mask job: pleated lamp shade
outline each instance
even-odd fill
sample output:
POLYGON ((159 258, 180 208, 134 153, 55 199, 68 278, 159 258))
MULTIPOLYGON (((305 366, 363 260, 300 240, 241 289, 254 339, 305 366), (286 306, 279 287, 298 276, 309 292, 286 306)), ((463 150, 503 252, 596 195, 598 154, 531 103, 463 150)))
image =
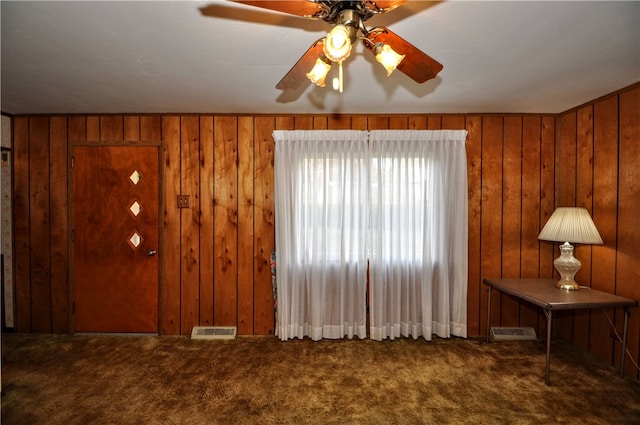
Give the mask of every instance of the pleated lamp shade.
POLYGON ((538 237, 539 240, 588 244, 602 244, 603 241, 589 213, 585 208, 575 207, 559 207, 553 213, 543 228, 538 237))

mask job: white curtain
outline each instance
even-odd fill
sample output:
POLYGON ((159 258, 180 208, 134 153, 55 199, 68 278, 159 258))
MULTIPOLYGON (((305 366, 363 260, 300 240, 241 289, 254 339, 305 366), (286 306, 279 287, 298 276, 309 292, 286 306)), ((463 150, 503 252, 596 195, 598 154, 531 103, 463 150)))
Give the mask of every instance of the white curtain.
POLYGON ((366 338, 366 276, 367 268, 366 245, 368 170, 367 155, 367 134, 360 131, 275 131, 275 200, 277 267, 276 273, 278 304, 276 325, 278 336, 283 340, 307 336, 314 340, 325 338, 366 338))
POLYGON ((370 132, 371 178, 370 313, 370 337, 377 340, 402 336, 431 340, 433 334, 446 338, 452 335, 466 337, 466 312, 468 256, 467 181, 465 142, 466 131, 443 130, 439 131, 381 131, 370 132))
POLYGON ((467 245, 466 131, 348 131, 275 131, 275 195, 278 305, 275 330, 281 339, 309 337, 315 340, 323 338, 366 337, 367 264, 369 268, 370 337, 377 340, 402 336, 431 339, 432 334, 444 337, 466 335, 467 245))

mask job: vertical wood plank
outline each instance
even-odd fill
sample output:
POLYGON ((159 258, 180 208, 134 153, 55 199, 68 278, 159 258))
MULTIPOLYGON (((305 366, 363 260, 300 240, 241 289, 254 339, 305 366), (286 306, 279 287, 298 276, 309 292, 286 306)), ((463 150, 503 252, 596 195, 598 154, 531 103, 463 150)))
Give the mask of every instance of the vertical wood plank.
POLYGON ((575 111, 563 115, 559 118, 558 127, 557 162, 559 166, 557 169, 558 178, 556 183, 557 203, 556 207, 575 206, 576 198, 576 180, 577 142, 576 144, 577 131, 576 127, 577 115, 575 111))
POLYGON ((30 221, 31 237, 30 241, 31 259, 31 309, 32 332, 41 333, 51 333, 51 308, 50 261, 49 253, 50 239, 50 220, 49 197, 50 190, 49 169, 49 120, 47 116, 30 117, 29 131, 30 135, 29 181, 30 207, 30 221))
MULTIPOLYGON (((215 244, 214 235, 214 175, 215 171, 214 142, 214 118, 210 116, 200 116, 199 120, 200 130, 200 188, 200 264, 199 325, 204 326, 214 325, 214 285, 215 273, 214 248, 215 244)), ((234 322, 226 325, 235 325, 234 322)))
POLYGON ((101 140, 100 137, 100 125, 101 121, 99 116, 91 115, 86 117, 86 141, 96 142, 101 140))
POLYGON ((124 130, 123 115, 106 115, 104 116, 100 116, 100 141, 105 142, 119 142, 123 140, 124 134, 124 130))
POLYGON ((478 116, 468 116, 466 121, 465 127, 468 133, 466 146, 467 156, 468 191, 468 265, 467 318, 468 335, 482 335, 481 318, 486 316, 486 309, 482 309, 481 298, 481 292, 487 290, 486 286, 482 284, 481 264, 480 260, 481 244, 481 216, 482 198, 481 175, 482 140, 482 119, 478 116))
POLYGON ((13 132, 13 180, 14 188, 13 192, 14 210, 14 256, 15 266, 14 271, 16 316, 15 327, 18 332, 32 332, 31 309, 31 269, 30 246, 31 234, 30 221, 30 191, 29 184, 30 178, 29 155, 29 117, 15 117, 12 124, 13 132))
MULTIPOLYGON (((481 249, 480 253, 481 273, 482 278, 501 278, 501 256, 502 249, 501 245, 502 223, 502 176, 503 134, 503 118, 498 116, 484 116, 482 125, 481 184, 482 201, 481 220, 481 249)), ((490 325, 495 326, 500 325, 500 293, 494 293, 491 302, 491 312, 490 325)), ((481 311, 482 315, 481 328, 482 333, 486 333, 486 322, 487 290, 481 292, 481 311)))
MULTIPOLYGON (((556 175, 556 121, 555 117, 542 117, 541 142, 541 170, 540 217, 540 230, 552 214, 556 203, 555 197, 556 175)), ((556 257, 556 253, 554 244, 549 242, 539 242, 540 256, 540 277, 546 278, 550 278, 554 277, 555 270, 553 265, 553 261, 556 257)), ((540 335, 546 335, 547 330, 546 319, 543 315, 538 314, 539 322, 538 328, 540 335)))
MULTIPOLYGON (((540 231, 541 169, 541 117, 532 115, 523 117, 522 166, 522 205, 521 224, 520 273, 522 278, 537 278, 539 274, 539 245, 537 237, 540 231)), ((539 335, 538 322, 538 308, 528 303, 520 303, 520 326, 527 327, 533 327, 539 335)))
MULTIPOLYGON (((640 85, 635 88, 621 93, 619 97, 619 121, 620 125, 619 144, 618 219, 616 270, 616 294, 640 301, 640 232, 640 227, 638 223, 637 213, 640 209, 640 156, 640 144, 637 139, 640 134, 640 85)), ((638 314, 638 309, 633 309, 628 326, 628 347, 631 358, 637 362, 640 357, 640 318, 638 314)), ((636 368, 629 356, 625 356, 625 371, 627 375, 640 380, 640 371, 636 368)), ((616 311, 616 323, 620 323, 623 318, 623 312, 616 311)))
MULTIPOLYGON (((617 244, 616 235, 617 229, 617 190, 611 190, 617 187, 618 179, 618 125, 618 110, 617 97, 613 96, 600 101, 594 104, 594 125, 593 194, 593 220, 605 244, 598 246, 593 246, 592 251, 594 260, 592 270, 592 287, 610 293, 615 293, 615 283, 616 259, 615 252, 617 244)), ((610 330, 608 321, 601 310, 598 314, 593 313, 591 327, 591 337, 599 343, 593 345, 593 353, 600 358, 610 361, 612 354, 614 361, 619 357, 613 354, 614 345, 610 335, 610 330)), ((605 310, 613 318, 613 310, 605 310)))
POLYGON ((123 140, 127 142, 136 142, 140 140, 140 116, 136 115, 127 115, 123 117, 123 140))
MULTIPOLYGON (((557 173, 556 188, 557 198, 555 207, 560 207, 575 206, 576 198, 576 178, 577 156, 577 144, 576 140, 577 134, 577 115, 575 111, 562 115, 559 119, 557 154, 557 173)), ((567 341, 571 342, 573 337, 573 311, 560 311, 555 314, 553 325, 554 327, 554 334, 567 341)), ((559 257, 559 243, 547 242, 554 245, 554 256, 559 257)), ((557 272, 553 275, 559 279, 557 272)))
POLYGON ((387 116, 370 116, 368 119, 368 130, 384 130, 389 129, 389 117, 387 116))
POLYGON ((353 116, 351 119, 351 129, 354 130, 363 130, 361 131, 367 130, 367 124, 368 126, 367 118, 366 116, 358 115, 357 116, 353 116))
POLYGON ((299 116, 294 116, 294 129, 299 130, 309 130, 313 129, 313 117, 308 115, 303 115, 299 116))
POLYGON ((316 130, 324 130, 328 128, 328 120, 327 116, 314 116, 313 119, 313 129, 316 130))
POLYGON ((52 320, 51 329, 52 333, 68 333, 70 329, 69 324, 69 295, 68 216, 67 190, 68 186, 67 145, 67 119, 63 116, 50 118, 50 156, 49 160, 50 178, 50 225, 51 297, 51 314, 52 320))
POLYGON ((181 334, 186 335, 190 334, 193 327, 198 325, 199 317, 199 296, 200 240, 199 235, 200 205, 199 194, 200 190, 199 171, 200 148, 199 141, 199 121, 198 116, 192 115, 181 115, 180 153, 180 186, 181 194, 189 197, 190 202, 189 208, 182 208, 180 213, 181 235, 181 334))
POLYGON ((144 142, 159 142, 162 137, 162 120, 161 116, 157 115, 144 115, 140 117, 140 140, 144 142))
MULTIPOLYGON (((427 128, 427 117, 423 115, 419 115, 421 116, 410 116, 408 119, 408 129, 415 130, 426 130, 427 128)), ((463 120, 463 126, 461 129, 465 128, 464 127, 464 122, 463 120)))
MULTIPOLYGON (((504 118, 503 155, 502 222, 502 253, 501 276, 519 278, 521 274, 520 266, 521 254, 520 250, 521 244, 521 232, 522 210, 521 204, 522 188, 522 117, 516 116, 508 116, 504 118)), ((511 296, 503 294, 501 306, 502 315, 501 322, 503 326, 519 326, 519 301, 511 296)))
MULTIPOLYGON (((254 335, 254 329, 254 275, 253 256, 255 251, 254 212, 254 174, 255 170, 254 161, 254 132, 253 117, 244 116, 238 118, 238 227, 238 277, 238 335, 254 335)), ((308 120, 308 125, 312 125, 311 120, 308 120)), ((297 117, 294 122, 298 124, 297 117)))
POLYGON ((401 130, 408 129, 408 118, 407 116, 399 115, 394 115, 389 118, 389 127, 390 129, 394 129, 401 130))
MULTIPOLYGON (((593 180, 593 108, 590 104, 577 110, 576 137, 576 206, 585 207, 591 214, 593 206, 592 194, 593 180)), ((589 331, 591 311, 587 310, 576 310, 573 315, 573 343, 585 350, 589 350, 589 331)), ((591 287, 591 247, 587 245, 574 244, 574 256, 582 262, 582 267, 575 278, 579 285, 591 287)))
MULTIPOLYGON (((554 117, 542 117, 541 142, 541 162, 540 167, 541 177, 540 182, 541 186, 540 201, 540 231, 553 213, 555 206, 555 181, 557 172, 555 167, 556 149, 556 121, 554 117)), ((550 242, 539 242, 540 256, 540 265, 539 276, 545 278, 552 278, 555 274, 553 263, 556 253, 554 244, 550 242)))
POLYGON ((255 163, 254 180, 255 218, 254 227, 255 231, 254 252, 254 334, 259 335, 274 334, 274 304, 271 277, 271 268, 270 255, 275 246, 274 221, 274 186, 273 182, 274 144, 272 133, 275 128, 275 118, 265 117, 255 117, 255 163))
MULTIPOLYGON (((275 128, 279 130, 294 130, 296 122, 295 118, 291 116, 279 116, 275 118, 275 128)), ((337 119, 333 117, 327 123, 334 123, 328 125, 334 125, 343 126, 345 121, 350 124, 350 120, 347 115, 347 117, 343 119, 337 119)))
POLYGON ((162 290, 161 333, 168 335, 179 335, 181 331, 181 246, 180 211, 177 206, 177 197, 180 193, 180 116, 163 116, 162 123, 163 179, 164 218, 162 231, 163 237, 163 248, 161 252, 163 268, 162 281, 162 290))
POLYGON ((429 115, 427 118, 427 129, 432 130, 438 130, 442 129, 442 116, 438 115, 429 115))
POLYGON ((214 158, 215 166, 214 189, 214 313, 214 324, 219 325, 237 325, 237 272, 238 242, 237 238, 238 228, 238 207, 237 203, 238 191, 237 183, 238 179, 238 159, 237 118, 233 116, 214 117, 214 158))
POLYGON ((445 129, 457 130, 461 130, 465 128, 465 116, 461 115, 446 115, 442 117, 442 128, 445 129))
MULTIPOLYGON (((346 115, 332 115, 328 117, 327 128, 332 130, 351 129, 351 121, 350 116, 346 115)), ((280 129, 280 124, 276 126, 280 129)))
POLYGON ((86 140, 86 117, 74 115, 68 117, 68 142, 71 143, 78 142, 82 142, 86 140))

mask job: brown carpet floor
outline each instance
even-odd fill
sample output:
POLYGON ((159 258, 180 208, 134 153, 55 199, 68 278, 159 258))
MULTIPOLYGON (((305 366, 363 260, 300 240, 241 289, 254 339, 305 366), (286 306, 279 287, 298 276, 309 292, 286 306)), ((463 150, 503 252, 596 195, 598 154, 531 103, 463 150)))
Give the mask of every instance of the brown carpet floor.
POLYGON ((615 369, 598 361, 583 351, 559 341, 552 344, 551 386, 544 386, 545 350, 543 341, 515 341, 486 343, 480 339, 435 339, 431 342, 404 339, 380 342, 365 340, 320 341, 298 340, 282 342, 273 337, 243 337, 229 341, 205 341, 179 337, 117 336, 71 336, 4 334, 2 338, 2 425, 66 424, 403 424, 640 424, 640 381, 627 378, 620 380, 615 369))

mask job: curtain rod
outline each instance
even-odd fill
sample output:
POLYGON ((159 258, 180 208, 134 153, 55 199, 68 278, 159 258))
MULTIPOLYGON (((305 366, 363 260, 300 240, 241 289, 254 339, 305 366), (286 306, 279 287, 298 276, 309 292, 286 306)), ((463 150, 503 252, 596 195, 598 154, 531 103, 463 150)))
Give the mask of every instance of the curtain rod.
POLYGON ((385 129, 363 130, 344 129, 334 130, 327 129, 309 130, 295 129, 293 130, 273 130, 272 136, 276 142, 275 134, 280 133, 315 133, 315 134, 323 132, 330 133, 349 133, 366 134, 368 142, 373 134, 385 132, 405 133, 432 133, 430 134, 439 133, 450 132, 456 139, 464 137, 465 140, 468 133, 467 130, 455 129, 439 129, 435 130, 421 129, 385 129))

